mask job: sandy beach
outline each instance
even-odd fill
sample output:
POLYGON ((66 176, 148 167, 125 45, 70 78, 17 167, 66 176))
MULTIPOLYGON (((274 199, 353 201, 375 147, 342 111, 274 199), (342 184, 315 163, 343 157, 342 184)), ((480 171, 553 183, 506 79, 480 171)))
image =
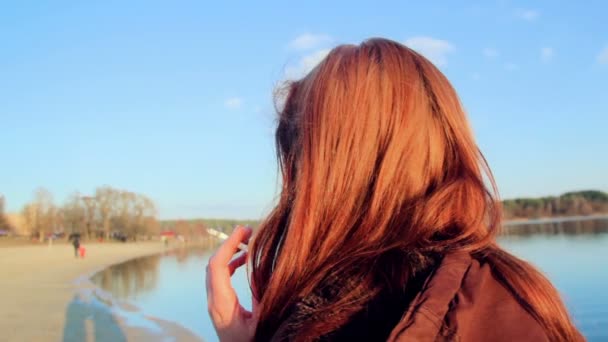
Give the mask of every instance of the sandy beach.
POLYGON ((147 330, 128 326, 118 318, 108 313, 89 308, 79 295, 82 291, 82 286, 92 286, 86 280, 89 275, 110 265, 141 256, 159 253, 164 249, 159 242, 118 244, 113 243, 85 244, 87 256, 83 259, 75 259, 71 244, 57 244, 50 247, 41 245, 31 246, 0 247, 0 341, 151 341, 164 340, 169 335, 177 341, 201 341, 188 330, 170 322, 157 321, 167 334, 160 336, 147 330))

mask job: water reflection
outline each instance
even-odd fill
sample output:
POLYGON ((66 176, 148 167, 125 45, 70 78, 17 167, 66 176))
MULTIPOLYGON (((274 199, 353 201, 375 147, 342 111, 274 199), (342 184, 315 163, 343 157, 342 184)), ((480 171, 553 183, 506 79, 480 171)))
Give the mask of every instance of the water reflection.
POLYGON ((122 300, 134 297, 153 290, 156 286, 158 279, 159 262, 162 256, 157 255, 134 259, 120 264, 115 265, 96 274, 92 279, 94 283, 110 293, 117 299, 122 300))
POLYGON ((503 235, 508 236, 524 236, 547 235, 596 235, 604 233, 608 233, 608 218, 597 218, 599 219, 577 220, 550 220, 542 221, 542 220, 532 223, 519 222, 514 224, 506 225, 503 230, 503 235))
POLYGON ((161 260, 175 260, 178 265, 184 265, 189 260, 194 257, 202 258, 209 253, 209 249, 205 247, 196 247, 186 248, 179 248, 169 249, 159 255, 155 255, 138 258, 119 264, 115 265, 97 273, 91 278, 92 282, 104 290, 112 294, 113 297, 119 300, 133 299, 146 294, 152 291, 157 287, 161 260))
POLYGON ((205 247, 186 247, 182 248, 178 248, 165 251, 162 255, 166 257, 174 257, 178 264, 182 264, 186 262, 190 257, 201 257, 209 253, 211 248, 205 247))
MULTIPOLYGON (((205 277, 206 266, 212 251, 207 247, 197 248, 188 247, 168 250, 158 257, 148 257, 155 260, 148 263, 143 263, 139 260, 135 261, 133 266, 119 265, 111 267, 112 271, 105 271, 98 274, 92 282, 121 301, 120 305, 140 312, 147 317, 155 317, 168 321, 175 322, 182 326, 187 328, 205 341, 216 341, 217 337, 212 324, 206 312, 205 277), (130 275, 137 272, 151 275, 139 276, 130 275), (143 279, 153 279, 147 283, 139 281, 143 279), (144 270, 136 270, 143 265, 144 270), (124 286, 125 282, 133 285, 124 286)), ((245 270, 240 268, 232 277, 234 287, 246 308, 250 309, 250 290, 245 270)))

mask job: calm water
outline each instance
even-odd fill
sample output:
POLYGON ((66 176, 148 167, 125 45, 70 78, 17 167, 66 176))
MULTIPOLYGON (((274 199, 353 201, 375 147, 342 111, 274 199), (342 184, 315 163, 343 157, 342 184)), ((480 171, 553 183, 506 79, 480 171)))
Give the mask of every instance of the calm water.
MULTIPOLYGON (((529 227, 522 225, 511 227, 510 235, 500 239, 504 247, 541 268, 562 293, 579 327, 590 341, 608 341, 608 293, 604 290, 608 282, 608 219, 580 222, 571 222, 544 223, 529 227)), ((96 275, 92 280, 119 301, 136 306, 144 314, 176 322, 196 333, 206 341, 217 340, 206 310, 205 268, 210 251, 191 250, 134 260, 110 268, 96 275)), ((235 288, 245 307, 250 308, 249 289, 244 271, 239 271, 233 277, 235 288)))

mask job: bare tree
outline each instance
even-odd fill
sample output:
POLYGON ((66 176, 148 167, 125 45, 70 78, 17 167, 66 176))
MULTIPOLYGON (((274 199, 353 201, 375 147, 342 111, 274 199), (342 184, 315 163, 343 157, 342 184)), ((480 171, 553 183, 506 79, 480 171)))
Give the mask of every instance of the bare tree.
POLYGON ((24 226, 25 230, 29 235, 33 235, 38 232, 39 223, 38 216, 39 211, 36 203, 29 203, 25 204, 22 210, 22 214, 24 221, 24 226))
POLYGON ((183 220, 178 220, 175 224, 174 230, 177 235, 185 236, 189 234, 191 227, 191 226, 190 222, 183 220))
POLYGON ((134 222, 133 215, 133 211, 135 195, 134 193, 127 191, 120 191, 118 198, 118 226, 117 228, 122 231, 125 235, 133 236, 133 226, 134 222))
POLYGON ((80 198, 83 200, 86 214, 85 233, 87 239, 90 238, 93 231, 94 221, 95 223, 96 203, 95 198, 90 196, 84 196, 80 198))
POLYGON ((23 206, 22 214, 26 231, 33 235, 36 234, 41 242, 45 240, 46 232, 53 232, 57 226, 57 209, 53 202, 53 198, 50 192, 44 188, 40 188, 35 191, 33 201, 23 206))
POLYGON ((43 242, 45 238, 45 233, 50 230, 52 231, 55 227, 53 227, 55 211, 52 194, 44 188, 39 188, 35 193, 34 200, 35 208, 36 212, 34 225, 36 233, 38 232, 40 241, 43 242))
POLYGON ((147 216, 144 220, 144 230, 147 235, 157 235, 159 234, 161 230, 160 223, 156 218, 155 216, 147 216))
POLYGON ((71 195, 61 208, 55 207, 51 194, 46 190, 41 188, 35 192, 34 200, 23 207, 22 216, 26 230, 33 234, 38 234, 40 241, 44 239, 46 233, 56 231, 60 228, 71 233, 82 233, 87 238, 91 238, 93 233, 103 232, 106 238, 110 237, 113 231, 119 232, 131 238, 137 238, 138 235, 156 233, 160 232, 160 226, 156 218, 156 207, 153 201, 144 195, 124 190, 118 190, 108 186, 96 188, 95 196, 82 196, 77 192, 71 195))
POLYGON ((5 212, 5 200, 4 196, 0 195, 0 230, 12 230, 7 218, 6 219, 5 212))
POLYGON ((143 233, 147 231, 146 223, 146 219, 150 217, 154 217, 156 214, 156 209, 153 201, 144 195, 139 194, 135 194, 131 199, 133 202, 132 209, 133 207, 133 221, 132 230, 134 235, 138 235, 143 233))
POLYGON ((86 219, 86 210, 82 202, 80 193, 76 192, 70 196, 68 200, 64 205, 62 209, 63 223, 64 227, 67 228, 70 233, 82 233, 82 227, 84 226, 86 219))
POLYGON ((96 189, 95 198, 97 205, 103 229, 106 239, 110 239, 111 227, 111 220, 114 208, 115 205, 118 199, 118 191, 108 186, 104 186, 96 189))

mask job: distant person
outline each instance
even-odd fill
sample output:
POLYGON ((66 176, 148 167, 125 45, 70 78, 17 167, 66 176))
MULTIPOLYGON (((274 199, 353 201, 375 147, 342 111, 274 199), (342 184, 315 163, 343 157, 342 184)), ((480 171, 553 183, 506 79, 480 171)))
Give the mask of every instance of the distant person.
POLYGON ((72 242, 72 244, 74 248, 75 257, 77 258, 79 257, 80 241, 80 236, 76 234, 75 234, 71 236, 72 242))
POLYGON ((233 259, 239 243, 247 243, 253 231, 238 227, 208 262, 207 291, 209 313, 221 341, 500 341, 583 341, 555 288, 536 268, 510 254, 497 244, 496 235, 501 226, 501 208, 492 174, 475 141, 470 126, 455 90, 441 71, 421 55, 394 41, 374 38, 359 45, 338 46, 305 77, 290 84, 281 103, 276 138, 283 188, 275 208, 260 226, 250 246, 250 257, 242 255, 233 259), (231 285, 230 275, 250 259, 253 313, 242 308, 231 285))

